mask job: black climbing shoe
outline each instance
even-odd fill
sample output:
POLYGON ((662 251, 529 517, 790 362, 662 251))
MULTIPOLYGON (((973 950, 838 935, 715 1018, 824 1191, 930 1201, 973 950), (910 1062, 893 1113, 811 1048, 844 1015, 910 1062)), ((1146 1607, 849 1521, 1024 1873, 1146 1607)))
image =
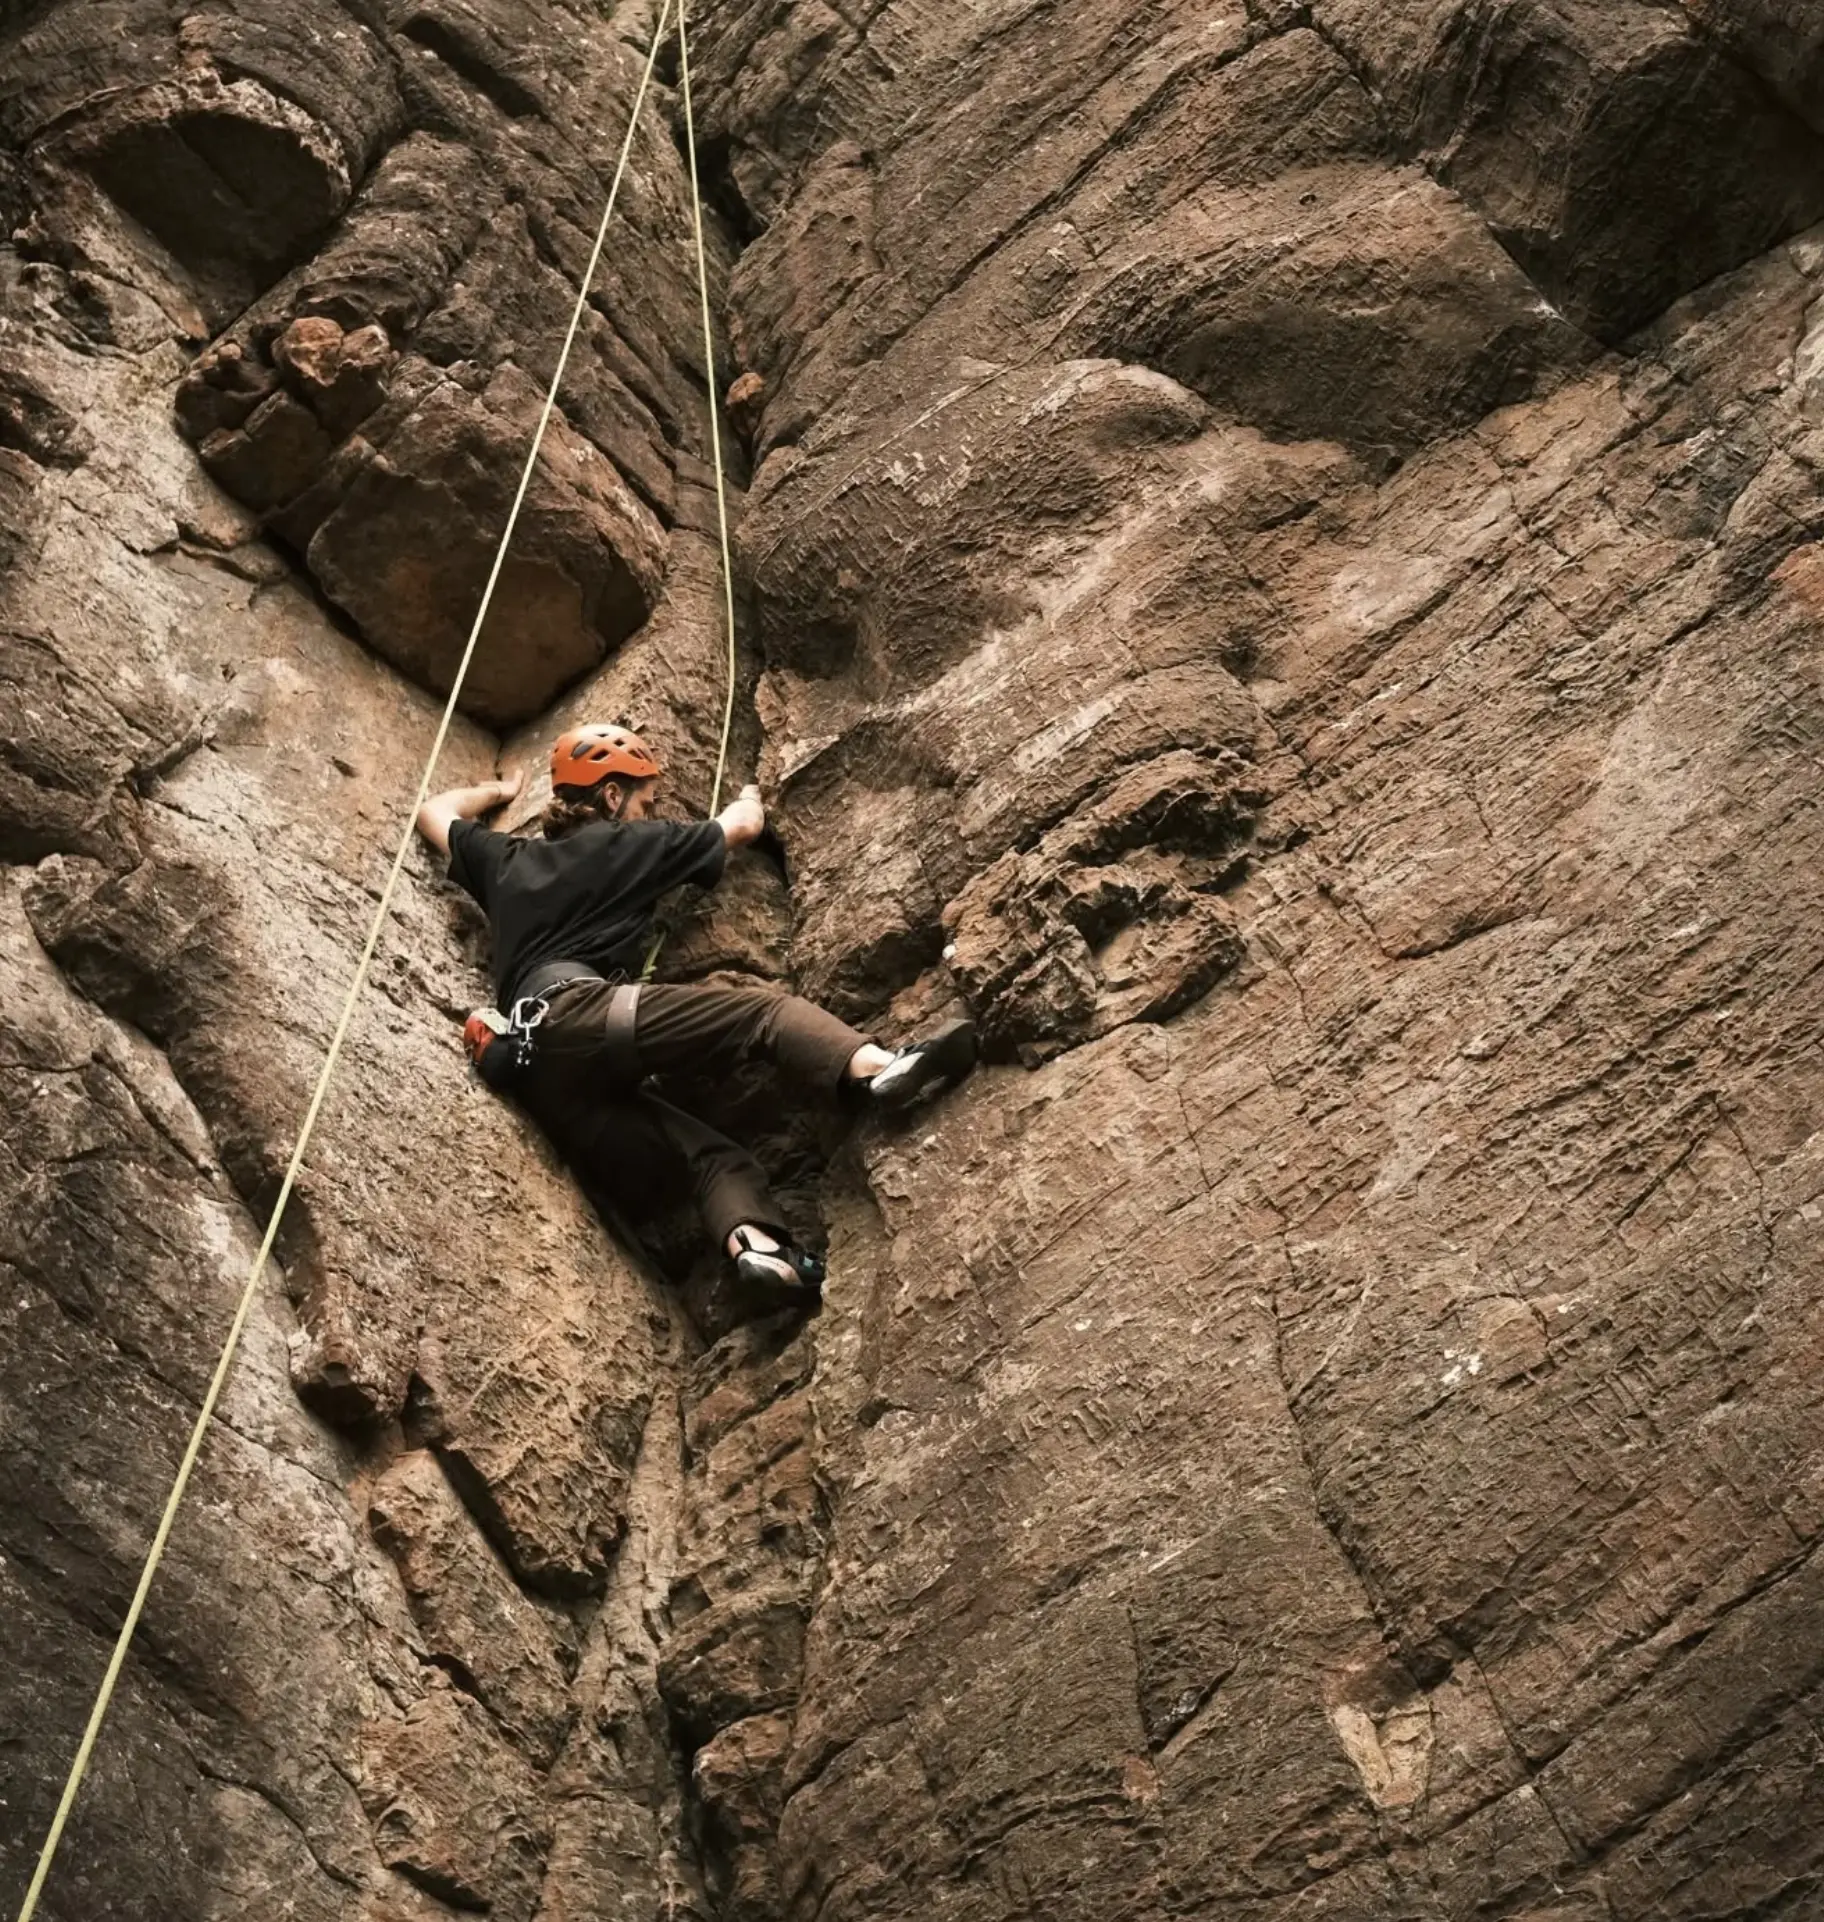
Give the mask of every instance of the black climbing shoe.
POLYGON ((775 1236, 781 1245, 771 1250, 760 1248, 754 1241, 751 1229, 741 1228, 734 1231, 741 1248, 735 1259, 736 1273, 743 1286, 762 1298, 794 1305, 814 1305, 819 1299, 827 1267, 820 1256, 792 1245, 775 1236))
POLYGON ((897 1052, 890 1063, 866 1081, 866 1105, 885 1112, 902 1113, 926 1098, 966 1077, 976 1064, 977 1052, 974 1023, 964 1017, 945 1022, 927 1039, 897 1052))

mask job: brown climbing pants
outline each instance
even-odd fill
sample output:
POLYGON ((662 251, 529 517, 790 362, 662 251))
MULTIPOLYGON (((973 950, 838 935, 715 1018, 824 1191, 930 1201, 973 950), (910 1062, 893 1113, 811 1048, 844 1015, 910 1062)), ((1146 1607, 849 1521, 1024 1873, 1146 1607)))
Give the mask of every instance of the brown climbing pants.
MULTIPOLYGON (((541 1027, 525 1103, 584 1185, 635 1219, 692 1194, 718 1251, 733 1228, 746 1222, 783 1233, 786 1226, 760 1165, 748 1151, 685 1110, 615 1073, 606 1017, 614 987, 605 981, 581 981, 556 989, 541 1027)), ((833 1092, 866 1036, 802 998, 765 987, 647 984, 641 989, 634 1032, 641 1076, 677 1071, 715 1078, 753 1061, 770 1062, 815 1090, 833 1092)))

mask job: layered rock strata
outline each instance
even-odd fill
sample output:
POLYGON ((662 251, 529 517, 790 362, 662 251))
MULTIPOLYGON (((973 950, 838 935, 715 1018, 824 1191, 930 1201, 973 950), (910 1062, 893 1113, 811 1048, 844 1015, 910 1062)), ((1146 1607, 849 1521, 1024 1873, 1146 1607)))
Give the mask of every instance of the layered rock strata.
MULTIPOLYGON (((416 857, 347 1066, 44 1910, 51 1917, 976 1918, 1795 1919, 1824 1907, 1818 1540, 1823 1482, 1818 753, 1824 730, 1824 38, 1791 0, 1401 0, 937 8, 717 0, 700 22, 698 112, 727 359, 702 367, 668 61, 554 439, 447 764, 452 779, 530 756, 563 721, 612 711, 648 727, 700 806, 723 695, 704 388, 723 392, 754 467, 738 530, 746 636, 736 766, 760 757, 784 841, 678 926, 667 965, 789 978, 887 1036, 967 1006, 991 1057, 970 1088, 896 1132, 786 1115, 756 1085, 716 1091, 833 1256, 822 1317, 756 1321, 694 1262, 689 1224, 611 1235, 512 1115, 463 1089, 454 1028, 480 987, 480 927, 416 857)), ((5 26, 4 616, 0 1068, 9 1096, 0 1576, 20 1658, 5 1673, 0 1899, 22 1885, 320 1057, 549 370, 653 23, 648 6, 47 0, 5 26)))

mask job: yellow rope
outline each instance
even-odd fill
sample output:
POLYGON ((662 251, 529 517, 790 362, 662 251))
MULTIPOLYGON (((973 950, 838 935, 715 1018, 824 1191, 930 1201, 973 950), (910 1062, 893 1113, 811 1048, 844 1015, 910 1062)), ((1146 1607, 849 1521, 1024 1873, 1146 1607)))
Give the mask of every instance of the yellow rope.
MULTIPOLYGON (((687 0, 678 0, 680 78, 691 189, 693 232, 702 321, 726 627, 726 689, 717 760, 708 812, 712 818, 718 812, 731 738, 738 673, 737 636, 725 470, 719 422, 721 402, 709 289, 695 138, 686 20, 687 0)), ((648 945, 641 972, 642 982, 652 979, 667 937, 664 925, 659 926, 648 945)))
POLYGON ((606 204, 518 488, 411 807, 288 1166, 121 1629, 17 1921, 30 1922, 81 1785, 149 1591, 239 1343, 336 1066, 412 843, 417 813, 426 800, 531 481, 588 300, 670 14, 671 0, 663 1, 606 204))
POLYGON ((692 198, 693 229, 702 320, 727 632, 727 687, 717 763, 709 810, 711 816, 717 813, 730 743, 738 671, 736 621, 726 485, 719 419, 721 403, 708 281, 694 125, 686 17, 687 0, 678 0, 678 29, 681 87, 692 198))

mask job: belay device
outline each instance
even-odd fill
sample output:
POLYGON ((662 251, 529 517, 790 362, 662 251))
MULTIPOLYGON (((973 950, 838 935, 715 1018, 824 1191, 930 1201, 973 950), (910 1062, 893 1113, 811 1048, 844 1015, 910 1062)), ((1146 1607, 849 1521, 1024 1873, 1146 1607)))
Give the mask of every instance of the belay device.
POLYGON ((491 1006, 473 1011, 464 1025, 463 1042, 473 1073, 494 1092, 506 1095, 522 1084, 532 1063, 535 1032, 544 1019, 549 1005, 543 998, 524 998, 516 1002, 509 1017, 491 1006))

